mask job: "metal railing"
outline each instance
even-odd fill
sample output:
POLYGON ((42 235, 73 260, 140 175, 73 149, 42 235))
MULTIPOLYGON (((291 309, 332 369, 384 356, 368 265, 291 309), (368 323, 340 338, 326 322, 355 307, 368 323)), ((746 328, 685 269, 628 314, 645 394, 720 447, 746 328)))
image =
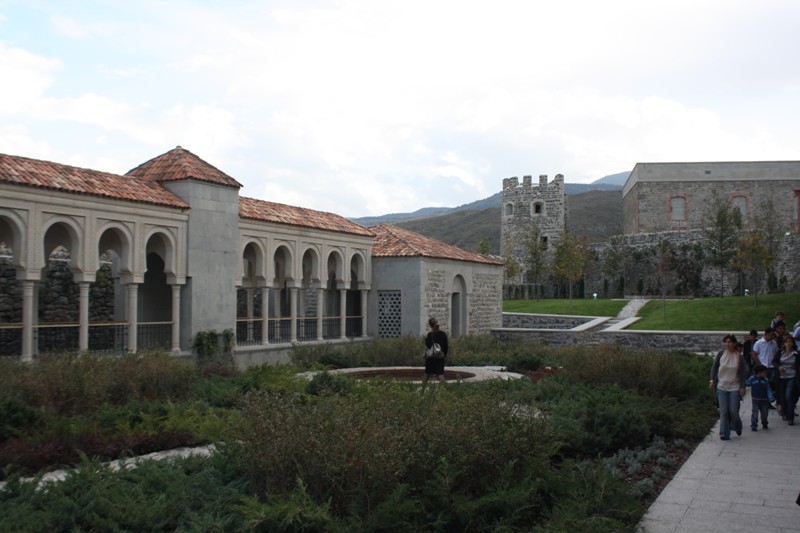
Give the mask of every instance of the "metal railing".
POLYGON ((22 349, 22 323, 9 323, 0 325, 0 356, 16 356, 20 354, 22 349))
POLYGON ((262 344, 262 328, 263 318, 257 318, 249 319, 245 318, 240 318, 236 320, 236 343, 240 346, 249 346, 262 344))

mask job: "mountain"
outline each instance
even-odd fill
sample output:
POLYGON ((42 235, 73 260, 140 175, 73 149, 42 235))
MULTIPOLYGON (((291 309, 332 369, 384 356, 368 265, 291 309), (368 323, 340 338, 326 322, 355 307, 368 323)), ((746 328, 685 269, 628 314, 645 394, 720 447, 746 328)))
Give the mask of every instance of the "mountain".
POLYGON ((609 175, 599 179, 592 183, 594 185, 617 185, 622 188, 630 175, 630 171, 626 171, 615 174, 609 175))
MULTIPOLYGON (((425 207, 411 213, 395 213, 377 216, 372 216, 349 219, 354 222, 367 227, 383 223, 399 225, 413 231, 418 231, 403 223, 465 211, 480 211, 493 208, 499 209, 501 205, 502 192, 498 192, 487 198, 452 208, 444 207, 425 207)), ((629 172, 623 172, 606 176, 588 184, 579 184, 565 183, 565 194, 569 197, 592 191, 620 191, 627 179, 629 172)), ((476 248, 467 246, 466 248, 474 250, 476 248)), ((426 236, 424 232, 419 232, 426 236)))
MULTIPOLYGON (((475 210, 464 209, 436 216, 396 222, 397 226, 470 250, 476 250, 481 239, 486 238, 490 246, 490 254, 501 255, 501 208, 498 202, 498 206, 475 210)), ((622 198, 619 190, 609 190, 597 189, 566 196, 567 218, 567 227, 570 232, 586 238, 591 242, 605 241, 612 235, 621 233, 622 223, 622 198)))

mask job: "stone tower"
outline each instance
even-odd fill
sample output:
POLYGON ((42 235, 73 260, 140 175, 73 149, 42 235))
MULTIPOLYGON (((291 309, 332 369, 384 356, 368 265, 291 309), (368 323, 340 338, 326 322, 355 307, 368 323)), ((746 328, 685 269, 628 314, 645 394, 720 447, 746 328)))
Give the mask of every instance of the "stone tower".
MULTIPOLYGON (((563 175, 557 174, 549 184, 547 175, 540 175, 538 185, 532 185, 532 176, 524 176, 521 186, 517 177, 508 178, 503 180, 501 212, 501 248, 510 233, 513 244, 513 253, 521 263, 525 254, 525 243, 527 232, 532 224, 537 224, 540 228, 543 241, 549 253, 553 251, 561 233, 565 230, 566 210, 563 175)), ((517 283, 522 281, 521 277, 516 280, 506 280, 506 283, 517 283)))

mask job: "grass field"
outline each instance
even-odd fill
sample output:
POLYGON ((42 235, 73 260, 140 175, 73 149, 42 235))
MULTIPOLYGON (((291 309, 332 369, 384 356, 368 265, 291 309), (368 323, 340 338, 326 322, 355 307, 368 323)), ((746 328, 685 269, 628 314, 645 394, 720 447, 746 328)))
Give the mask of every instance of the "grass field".
MULTIPOLYGON (((758 295, 758 306, 754 305, 753 298, 739 296, 666 301, 666 320, 664 316, 664 301, 657 299, 651 301, 637 313, 642 319, 628 328, 640 330, 675 330, 748 331, 753 328, 761 331, 770 324, 776 310, 784 310, 788 329, 792 327, 800 318, 800 294, 793 293, 758 295)), ((573 299, 571 311, 567 299, 543 299, 539 300, 511 300, 503 302, 503 311, 508 312, 559 314, 585 316, 616 316, 628 301, 611 299, 573 299)))
POLYGON ((626 304, 628 300, 616 299, 573 299, 571 310, 567 299, 542 299, 538 300, 508 300, 503 302, 503 311, 508 312, 554 314, 585 316, 616 316, 626 304))
POLYGON ((742 331, 753 329, 760 331, 769 326, 776 310, 784 310, 787 329, 791 329, 800 318, 800 296, 796 293, 784 293, 778 294, 762 295, 758 297, 758 307, 754 306, 752 297, 743 297, 709 298, 690 300, 666 300, 666 321, 664 317, 664 303, 660 300, 650 301, 638 314, 643 318, 628 329, 679 330, 742 331))

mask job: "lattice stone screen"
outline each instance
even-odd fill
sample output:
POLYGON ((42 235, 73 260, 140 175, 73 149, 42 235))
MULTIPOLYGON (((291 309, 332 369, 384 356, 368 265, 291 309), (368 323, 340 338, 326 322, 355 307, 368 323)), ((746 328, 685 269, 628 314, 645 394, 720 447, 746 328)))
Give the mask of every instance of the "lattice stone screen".
POLYGON ((377 335, 381 338, 388 338, 399 337, 401 334, 401 291, 378 291, 377 295, 378 301, 378 328, 377 335))

